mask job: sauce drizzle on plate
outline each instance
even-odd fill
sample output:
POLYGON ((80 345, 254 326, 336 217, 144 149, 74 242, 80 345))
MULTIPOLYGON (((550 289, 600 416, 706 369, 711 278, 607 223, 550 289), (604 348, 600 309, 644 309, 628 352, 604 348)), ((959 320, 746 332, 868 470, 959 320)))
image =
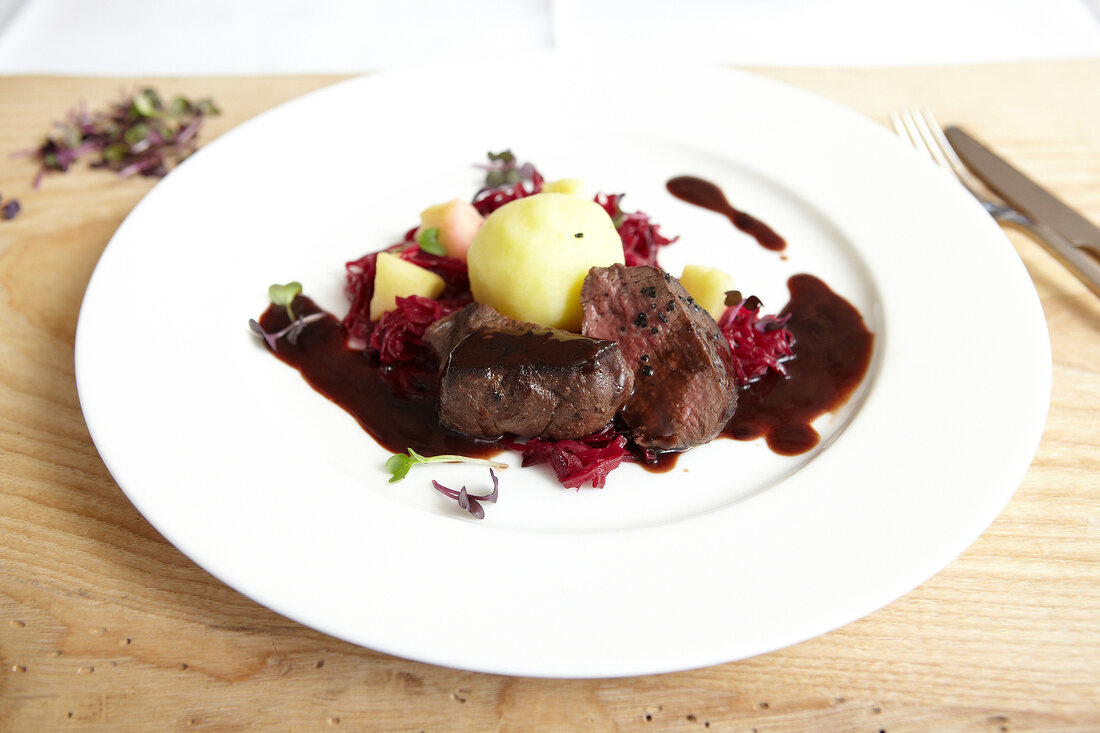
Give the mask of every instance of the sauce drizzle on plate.
POLYGON ((726 216, 740 230, 753 237, 764 248, 775 251, 783 251, 786 247, 786 241, 766 224, 753 216, 732 206, 718 186, 701 178, 693 176, 678 176, 667 181, 666 188, 673 196, 690 203, 726 216))

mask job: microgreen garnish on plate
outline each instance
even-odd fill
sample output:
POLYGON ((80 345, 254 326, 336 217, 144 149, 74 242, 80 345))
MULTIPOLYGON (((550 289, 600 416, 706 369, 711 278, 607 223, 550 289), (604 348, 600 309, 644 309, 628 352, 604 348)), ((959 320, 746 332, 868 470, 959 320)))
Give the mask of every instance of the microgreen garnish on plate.
POLYGON ((479 502, 485 501, 496 503, 498 496, 499 479, 490 467, 489 471, 494 488, 490 494, 482 496, 475 496, 468 493, 466 487, 462 486, 460 490, 456 491, 445 486, 434 480, 432 482, 433 487, 442 494, 457 501, 459 507, 477 519, 483 519, 485 515, 484 509, 479 502))
POLYGON ((465 463, 485 465, 495 468, 502 469, 507 468, 507 464, 487 459, 474 458, 458 455, 441 455, 426 457, 409 448, 407 453, 396 453, 388 459, 385 465, 386 470, 391 474, 390 483, 399 481, 405 477, 413 466, 418 464, 439 463, 465 463))
POLYGON ((423 230, 416 241, 420 250, 432 254, 442 256, 447 253, 439 239, 439 230, 437 226, 423 230))
POLYGON ((292 345, 296 345, 298 338, 306 325, 324 319, 325 313, 319 312, 304 316, 300 316, 285 327, 275 332, 268 332, 254 319, 249 320, 250 329, 262 337, 273 351, 277 349, 276 342, 283 337, 292 345))
POLYGON ((302 286, 298 281, 293 281, 284 285, 276 284, 271 285, 268 290, 269 299, 273 305, 285 307, 290 324, 276 332, 266 332, 256 319, 249 319, 249 328, 262 337, 273 351, 277 349, 277 341, 281 338, 285 338, 292 345, 296 345, 298 338, 306 325, 315 322, 324 318, 325 314, 321 312, 296 317, 293 308, 293 303, 302 290, 302 286))
POLYGON ((521 181, 531 181, 535 172, 535 167, 530 163, 519 164, 511 150, 505 150, 499 153, 488 152, 489 163, 477 166, 487 171, 484 184, 486 188, 494 188, 517 183, 521 181))
POLYGON ((269 285, 268 294, 269 298, 272 304, 285 307, 289 319, 293 321, 295 317, 292 307, 294 300, 302 291, 302 286, 300 282, 293 281, 284 285, 276 284, 269 285))

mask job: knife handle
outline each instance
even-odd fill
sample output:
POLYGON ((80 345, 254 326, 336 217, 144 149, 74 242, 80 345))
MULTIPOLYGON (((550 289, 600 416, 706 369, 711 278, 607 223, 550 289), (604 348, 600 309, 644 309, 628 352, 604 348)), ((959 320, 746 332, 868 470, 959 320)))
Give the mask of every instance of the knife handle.
POLYGON ((1034 222, 1023 228, 1032 235, 1034 239, 1067 268, 1095 294, 1100 296, 1100 262, 1088 253, 1061 235, 1050 226, 1042 223, 1034 222))

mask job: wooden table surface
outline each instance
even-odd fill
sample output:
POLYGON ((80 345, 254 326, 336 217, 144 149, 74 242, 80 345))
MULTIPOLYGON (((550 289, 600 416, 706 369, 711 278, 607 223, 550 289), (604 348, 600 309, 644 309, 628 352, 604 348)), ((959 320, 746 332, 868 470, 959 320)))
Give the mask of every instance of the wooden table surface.
MULTIPOLYGON (((518 678, 463 672, 395 658, 345 643, 287 620, 222 585, 161 538, 126 499, 101 461, 87 434, 74 383, 73 345, 79 305, 92 269, 116 227, 152 184, 81 168, 32 190, 33 164, 7 155, 32 145, 78 100, 102 106, 138 80, 0 77, 0 195, 21 199, 23 214, 0 225, 0 731, 87 730, 335 730, 420 731, 471 730, 890 731, 1100 731, 1100 302, 1027 238, 1009 233, 1039 291, 1049 325, 1054 357, 1053 398, 1045 435, 1030 471, 1007 508, 966 552, 924 585, 870 616, 821 637, 761 657, 693 671, 635 678, 579 681, 518 678)), ((1096 222, 1100 222, 1100 59, 982 66, 844 70, 760 69, 760 73, 818 92, 883 122, 893 108, 927 104, 945 122, 958 122, 985 139, 1096 222)), ((224 111, 203 132, 206 141, 269 107, 338 79, 331 77, 139 80, 167 93, 214 96, 224 111)))

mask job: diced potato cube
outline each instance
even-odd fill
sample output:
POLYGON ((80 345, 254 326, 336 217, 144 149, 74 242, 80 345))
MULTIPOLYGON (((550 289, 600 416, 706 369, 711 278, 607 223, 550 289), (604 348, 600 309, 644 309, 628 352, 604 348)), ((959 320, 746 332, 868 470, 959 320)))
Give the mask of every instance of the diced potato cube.
POLYGON ((726 309, 725 302, 726 292, 735 289, 733 278, 727 273, 717 268, 699 265, 685 265, 680 282, 697 303, 707 311, 715 320, 719 319, 726 309))
POLYGON ((420 216, 420 225, 416 233, 417 237, 427 229, 437 228, 439 240, 448 256, 465 261, 468 248, 474 236, 483 223, 484 219, 473 205, 457 199, 432 206, 424 210, 420 216))
POLYGON ((441 294, 445 286, 444 280, 438 275, 424 268, 402 259, 396 255, 383 252, 378 254, 374 282, 374 290, 370 305, 370 318, 377 321, 384 313, 396 309, 396 297, 405 297, 416 295, 434 299, 441 294))
POLYGON ((587 192, 587 187, 584 181, 579 178, 566 178, 544 183, 541 191, 549 193, 563 193, 585 198, 590 198, 587 192))

